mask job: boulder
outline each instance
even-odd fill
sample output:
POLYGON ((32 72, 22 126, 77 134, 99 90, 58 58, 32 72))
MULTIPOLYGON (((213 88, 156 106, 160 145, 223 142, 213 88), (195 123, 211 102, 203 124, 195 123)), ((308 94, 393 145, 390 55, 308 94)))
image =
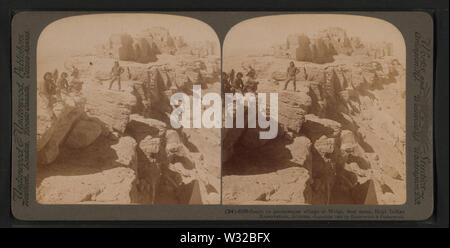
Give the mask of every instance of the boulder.
POLYGON ((183 145, 180 138, 178 133, 174 130, 168 130, 166 133, 166 151, 171 152, 175 152, 179 150, 179 146, 182 145, 183 145))
POLYGON ((332 158, 332 156, 335 152, 336 145, 336 141, 335 138, 327 138, 326 136, 322 136, 314 142, 314 147, 319 154, 324 160, 328 160, 332 158))
POLYGON ((51 176, 44 179, 37 188, 36 197, 37 202, 41 204, 74 204, 78 203, 89 204, 128 204, 132 203, 131 192, 136 175, 134 169, 123 167, 118 167, 92 174, 84 175, 58 176, 60 175, 51 176))
POLYGON ((71 148, 77 149, 85 147, 91 144, 100 136, 102 132, 102 128, 100 124, 94 121, 88 120, 78 120, 74 125, 74 126, 66 138, 65 145, 71 148))
POLYGON ((324 116, 326 112, 327 105, 327 101, 323 92, 322 85, 318 82, 312 81, 308 81, 310 82, 309 86, 309 90, 312 101, 313 102, 310 113, 314 113, 320 116, 324 116))
POLYGON ((43 164, 48 164, 54 161, 59 154, 60 146, 71 129, 73 125, 83 114, 84 98, 71 98, 66 99, 62 102, 55 103, 52 107, 42 106, 38 106, 37 121, 37 141, 38 163, 43 164))
POLYGON ((160 138, 153 138, 153 137, 149 135, 139 142, 139 147, 143 152, 149 161, 151 161, 155 159, 159 153, 160 151, 161 146, 161 142, 160 138))
POLYGON ((37 116, 36 135, 37 141, 36 148, 39 152, 47 143, 51 139, 52 129, 55 127, 53 117, 53 113, 52 109, 48 107, 49 103, 48 98, 37 93, 37 116))
POLYGON ((288 131, 292 131, 296 133, 299 133, 305 120, 305 115, 309 109, 312 103, 310 96, 303 92, 281 92, 279 97, 278 116, 278 121, 281 126, 288 131))
POLYGON ((336 149, 336 138, 327 138, 326 136, 322 136, 314 142, 313 165, 312 172, 314 177, 318 177, 321 178, 322 182, 329 185, 326 187, 330 187, 332 185, 335 178, 336 170, 336 164, 338 160, 338 156, 336 149))
POLYGON ((164 136, 167 126, 165 123, 156 119, 149 118, 145 118, 138 114, 132 114, 127 125, 126 131, 132 136, 139 142, 143 139, 148 135, 150 135, 153 137, 159 137, 164 136))
POLYGON ((195 160, 191 155, 190 151, 188 149, 183 143, 178 133, 174 130, 167 130, 166 135, 166 153, 169 163, 173 163, 180 162, 187 168, 191 169, 195 168, 195 160))
POLYGON ((335 71, 338 81, 338 90, 343 90, 348 89, 349 85, 349 80, 351 80, 351 78, 350 69, 346 66, 339 66, 339 67, 335 69, 335 71))
POLYGON ((341 141, 341 153, 352 152, 353 152, 357 143, 353 133, 349 130, 342 130, 340 137, 341 141))
POLYGON ((371 167, 370 162, 367 158, 363 149, 358 143, 352 131, 347 130, 343 130, 340 135, 341 143, 340 149, 341 155, 345 162, 352 163, 352 162, 356 162, 359 166, 359 167, 363 169, 367 169, 371 167))
POLYGON ((305 113, 307 113, 303 110, 304 109, 291 107, 287 105, 285 106, 280 106, 279 110, 278 121, 281 126, 286 130, 291 131, 297 133, 299 133, 302 128, 303 125, 305 120, 305 113))
POLYGON ((309 188, 310 178, 310 174, 307 169, 299 167, 292 167, 280 170, 271 173, 255 175, 241 175, 223 176, 223 185, 229 185, 223 188, 223 203, 226 204, 263 205, 274 204, 309 204, 311 199, 311 192, 309 188))
POLYGON ((203 157, 203 154, 195 152, 191 152, 181 142, 177 132, 169 130, 166 137, 167 142, 166 151, 168 158, 168 163, 167 168, 162 172, 167 180, 171 182, 171 186, 175 190, 179 204, 216 204, 221 200, 217 198, 220 186, 220 180, 217 175, 211 173, 212 169, 210 164, 207 164, 203 157))
POLYGON ((94 143, 84 148, 82 153, 77 150, 63 148, 57 160, 48 165, 42 166, 38 165, 36 180, 37 193, 36 198, 39 203, 46 204, 74 204, 78 203, 93 204, 103 203, 120 204, 129 204, 133 202, 135 180, 137 176, 136 142, 130 137, 123 137, 116 141, 112 141, 106 137, 100 136, 94 143))
POLYGON ((307 80, 309 81, 313 81, 323 84, 326 82, 326 78, 325 71, 322 69, 318 67, 314 66, 306 66, 305 68, 307 76, 307 80))
POLYGON ((357 163, 353 162, 349 163, 344 164, 343 171, 339 173, 343 176, 342 177, 346 178, 347 183, 346 187, 353 187, 357 185, 358 183, 360 184, 364 183, 368 180, 367 175, 368 175, 368 171, 361 169, 357 163))
POLYGON ((358 89, 362 88, 365 84, 365 80, 362 73, 363 72, 361 68, 357 66, 355 66, 351 68, 350 75, 351 73, 350 79, 351 77, 350 83, 353 88, 354 89, 358 89))
POLYGON ((341 123, 328 119, 322 118, 316 117, 318 116, 311 114, 307 114, 309 115, 305 115, 305 121, 303 125, 302 131, 301 133, 308 137, 313 141, 317 140, 319 138, 323 135, 330 137, 339 137, 341 130, 341 123))
POLYGON ((132 137, 128 136, 124 136, 124 137, 119 138, 118 142, 110 147, 115 151, 115 152, 117 156, 116 162, 126 167, 134 168, 132 169, 136 170, 137 165, 136 142, 132 137))
POLYGON ((108 129, 111 131, 117 131, 120 133, 124 133, 132 110, 137 103, 136 97, 134 95, 132 86, 122 81, 122 91, 114 90, 104 90, 97 84, 87 84, 82 94, 86 97, 85 113, 86 111, 87 116, 100 122, 108 129))
MULTIPOLYGON (((293 107, 297 107, 302 109, 308 112, 310 107, 311 107, 312 102, 311 98, 307 93, 303 92, 298 92, 284 91, 279 93, 279 102, 283 105, 287 105, 293 107)), ((280 106, 279 109, 281 109, 280 106)))
POLYGON ((168 164, 168 170, 171 172, 170 175, 174 181, 177 185, 177 186, 184 185, 191 183, 192 181, 196 179, 196 171, 185 167, 181 162, 177 162, 173 163, 168 164))
POLYGON ((294 138, 292 143, 286 146, 286 148, 290 150, 292 157, 291 162, 295 163, 304 168, 308 169, 308 171, 312 171, 312 160, 311 147, 312 143, 311 142, 307 137, 303 136, 299 136, 294 138))

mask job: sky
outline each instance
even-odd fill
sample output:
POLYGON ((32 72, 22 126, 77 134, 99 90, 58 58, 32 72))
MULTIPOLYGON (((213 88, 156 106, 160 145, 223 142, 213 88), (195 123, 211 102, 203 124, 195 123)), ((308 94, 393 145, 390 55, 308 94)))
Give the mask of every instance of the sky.
POLYGON ((353 15, 331 14, 290 14, 286 15, 277 15, 255 18, 244 21, 232 27, 226 36, 223 49, 224 57, 228 54, 234 54, 238 52, 254 52, 263 49, 269 48, 275 44, 285 44, 288 34, 303 33, 309 35, 314 34, 323 29, 331 27, 340 27, 346 30, 347 36, 358 36, 362 41, 373 42, 392 42, 394 49, 394 55, 400 59, 404 60, 406 52, 404 41, 402 35, 395 26, 383 20, 375 18, 353 15))
POLYGON ((192 18, 173 15, 157 14, 124 14, 95 14, 75 16, 61 19, 50 24, 42 31, 38 41, 38 58, 58 56, 66 56, 73 53, 90 51, 97 44, 106 42, 111 34, 124 33, 128 33, 132 35, 138 33, 146 28, 154 26, 159 26, 167 28, 173 37, 180 35, 187 41, 204 41, 206 40, 219 42, 217 36, 214 30, 208 25, 203 22, 192 18))

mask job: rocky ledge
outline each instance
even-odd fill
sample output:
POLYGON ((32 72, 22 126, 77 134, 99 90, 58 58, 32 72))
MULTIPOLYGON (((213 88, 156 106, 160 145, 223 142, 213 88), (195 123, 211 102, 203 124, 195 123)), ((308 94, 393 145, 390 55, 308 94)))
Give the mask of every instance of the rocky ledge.
MULTIPOLYGON (((167 117, 170 113, 169 96, 175 92, 182 91, 194 80, 207 88, 219 83, 217 70, 217 58, 205 58, 198 61, 203 67, 187 62, 183 64, 169 63, 156 63, 152 66, 131 62, 122 66, 128 70, 122 76, 122 89, 108 89, 109 83, 105 78, 114 60, 105 59, 94 62, 94 68, 82 67, 92 61, 90 57, 78 57, 70 62, 80 68, 83 85, 81 92, 65 94, 53 104, 49 104, 46 97, 39 93, 37 116, 37 150, 38 154, 37 177, 37 201, 42 204, 76 204, 80 203, 101 204, 214 204, 220 203, 220 163, 211 158, 211 154, 220 154, 220 140, 219 135, 206 137, 200 132, 192 134, 183 130, 175 130, 171 128, 167 117), (196 136, 188 140, 189 136, 196 136)), ((167 55, 167 58, 177 61, 184 60, 167 55)))
POLYGON ((293 91, 290 84, 288 90, 284 90, 285 68, 290 60, 270 57, 255 57, 242 61, 229 61, 230 64, 253 64, 257 71, 260 92, 278 92, 279 131, 277 139, 262 142, 256 138, 251 129, 231 129, 223 131, 223 203, 228 204, 401 204, 406 200, 405 172, 404 69, 396 59, 386 56, 381 59, 374 59, 366 56, 351 63, 334 63, 322 65, 310 63, 305 63, 299 66, 300 71, 297 75, 297 91, 293 91))

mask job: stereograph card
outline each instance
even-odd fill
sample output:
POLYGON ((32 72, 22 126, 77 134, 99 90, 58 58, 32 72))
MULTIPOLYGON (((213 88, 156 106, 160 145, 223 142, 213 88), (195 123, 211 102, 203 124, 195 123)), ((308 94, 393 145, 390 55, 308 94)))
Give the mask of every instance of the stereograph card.
POLYGON ((12 20, 12 184, 11 188, 12 212, 16 218, 24 220, 307 220, 424 220, 432 215, 433 205, 433 19, 425 12, 111 12, 56 12, 30 11, 17 13, 12 20))

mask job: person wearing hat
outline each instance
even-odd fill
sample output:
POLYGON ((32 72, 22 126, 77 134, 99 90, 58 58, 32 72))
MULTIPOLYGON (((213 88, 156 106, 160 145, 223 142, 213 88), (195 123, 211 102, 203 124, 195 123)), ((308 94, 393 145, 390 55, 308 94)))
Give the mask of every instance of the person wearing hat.
POLYGON ((118 61, 115 61, 114 66, 112 68, 111 72, 112 78, 109 87, 110 90, 112 86, 115 81, 119 82, 118 83, 119 90, 121 90, 121 81, 120 77, 124 70, 121 66, 120 66, 118 61))
POLYGON ((289 82, 293 81, 294 91, 296 91, 296 76, 299 71, 295 65, 293 61, 291 61, 289 67, 287 69, 287 79, 285 83, 284 90, 286 90, 289 83, 289 82))

